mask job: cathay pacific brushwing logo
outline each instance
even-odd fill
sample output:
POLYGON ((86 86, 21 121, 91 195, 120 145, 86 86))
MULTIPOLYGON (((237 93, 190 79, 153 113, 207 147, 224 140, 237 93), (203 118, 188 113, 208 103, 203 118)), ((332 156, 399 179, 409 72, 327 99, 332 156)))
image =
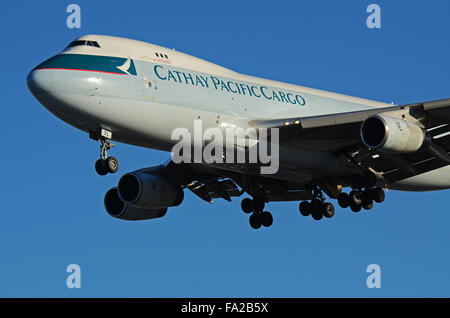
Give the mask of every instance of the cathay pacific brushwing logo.
POLYGON ((137 75, 135 67, 133 60, 129 57, 128 57, 122 65, 116 67, 123 72, 129 75, 137 75))

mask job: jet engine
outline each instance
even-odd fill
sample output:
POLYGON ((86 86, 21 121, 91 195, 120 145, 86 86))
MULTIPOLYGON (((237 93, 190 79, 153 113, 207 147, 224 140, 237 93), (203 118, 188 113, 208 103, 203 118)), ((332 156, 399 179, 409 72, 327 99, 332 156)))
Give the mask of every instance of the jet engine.
POLYGON ((113 217, 125 220, 144 220, 163 217, 167 213, 167 208, 158 208, 152 209, 135 207, 127 204, 120 199, 117 188, 111 188, 106 194, 104 200, 104 204, 107 211, 113 217))
POLYGON ((128 173, 121 177, 118 186, 109 190, 104 197, 104 203, 106 211, 113 217, 128 220, 144 220, 162 217, 166 214, 168 207, 179 205, 182 201, 184 197, 184 193, 180 186, 177 185, 162 176, 159 167, 153 167, 128 173))
POLYGON ((137 207, 150 209, 161 208, 165 208, 178 205, 181 203, 184 197, 184 192, 179 186, 171 182, 165 178, 158 175, 152 174, 141 170, 125 174, 119 181, 118 186, 118 192, 119 196, 124 203, 137 207))
POLYGON ((363 142, 367 147, 380 150, 382 152, 403 153, 414 152, 420 149, 425 139, 425 131, 420 127, 414 123, 403 119, 384 115, 381 114, 370 117, 364 121, 361 127, 361 137, 363 142))

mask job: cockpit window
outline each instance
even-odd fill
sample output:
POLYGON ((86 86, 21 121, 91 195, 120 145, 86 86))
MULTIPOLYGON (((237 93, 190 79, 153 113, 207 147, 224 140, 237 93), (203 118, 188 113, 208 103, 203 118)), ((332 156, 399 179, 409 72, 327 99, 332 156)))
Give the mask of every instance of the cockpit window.
POLYGON ((86 41, 82 41, 78 40, 76 41, 74 41, 69 44, 68 47, 73 47, 83 45, 85 45, 86 41))
POLYGON ((71 42, 68 46, 68 48, 78 46, 90 46, 100 48, 100 46, 97 41, 79 40, 78 40, 71 42))
POLYGON ((90 46, 96 47, 100 48, 99 44, 95 41, 87 41, 87 45, 90 46))

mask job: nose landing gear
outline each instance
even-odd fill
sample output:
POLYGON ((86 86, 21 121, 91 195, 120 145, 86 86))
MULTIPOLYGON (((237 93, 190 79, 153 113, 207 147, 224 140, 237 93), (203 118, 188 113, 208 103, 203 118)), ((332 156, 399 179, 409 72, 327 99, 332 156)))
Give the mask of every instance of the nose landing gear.
POLYGON ((107 151, 111 149, 111 148, 115 145, 110 142, 110 140, 104 137, 100 137, 101 144, 100 149, 100 159, 97 160, 95 164, 95 169, 98 174, 102 176, 106 175, 108 173, 114 173, 118 171, 119 167, 119 163, 117 159, 118 158, 112 157, 114 156, 108 157, 107 151))

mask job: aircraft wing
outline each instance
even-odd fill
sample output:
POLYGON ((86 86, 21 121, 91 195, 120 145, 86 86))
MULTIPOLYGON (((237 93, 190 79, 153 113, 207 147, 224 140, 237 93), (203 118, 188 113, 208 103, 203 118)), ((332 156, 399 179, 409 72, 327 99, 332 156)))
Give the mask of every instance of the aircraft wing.
POLYGON ((379 172, 388 182, 394 182, 445 166, 450 164, 448 153, 450 152, 450 98, 432 101, 405 105, 390 106, 360 111, 300 118, 289 118, 270 120, 254 120, 249 123, 254 128, 279 128, 280 145, 302 149, 332 152, 338 155, 347 154, 354 163, 379 172), (390 154, 379 152, 374 149, 369 149, 363 145, 360 134, 361 126, 364 120, 375 114, 400 112, 419 121, 427 132, 428 137, 431 142, 432 147, 426 151, 422 149, 412 153, 390 154))
POLYGON ((291 118, 268 120, 254 120, 249 123, 253 126, 259 128, 263 127, 268 128, 276 127, 281 128, 286 128, 290 126, 299 126, 303 129, 307 129, 343 125, 355 123, 360 123, 371 116, 377 114, 387 112, 409 109, 413 112, 422 112, 432 118, 439 118, 446 115, 448 121, 450 118, 450 98, 448 99, 444 99, 420 103, 404 105, 399 105, 376 108, 365 110, 350 112, 326 115, 306 117, 291 118))
MULTIPOLYGON (((272 120, 254 120, 249 123, 256 128, 279 128, 281 145, 303 149, 331 152, 337 155, 345 155, 355 164, 378 173, 391 183, 448 165, 450 162, 448 154, 450 150, 450 99, 406 105, 391 106, 354 112, 302 118, 291 118, 272 120), (368 149, 363 143, 360 136, 360 129, 363 121, 375 114, 395 112, 403 111, 420 120, 434 144, 446 153, 447 157, 428 151, 421 151, 403 154, 381 153, 374 149, 368 149)), ((166 173, 170 175, 172 180, 189 190, 204 201, 212 203, 213 199, 220 198, 230 201, 232 197, 238 197, 245 191, 252 192, 245 174, 219 169, 209 165, 188 164, 184 163, 178 164, 169 161, 165 168, 166 173)), ((307 191, 297 184, 281 180, 267 178, 263 180, 270 188, 278 190, 267 193, 269 201, 298 201, 311 199, 311 192, 307 191)))

